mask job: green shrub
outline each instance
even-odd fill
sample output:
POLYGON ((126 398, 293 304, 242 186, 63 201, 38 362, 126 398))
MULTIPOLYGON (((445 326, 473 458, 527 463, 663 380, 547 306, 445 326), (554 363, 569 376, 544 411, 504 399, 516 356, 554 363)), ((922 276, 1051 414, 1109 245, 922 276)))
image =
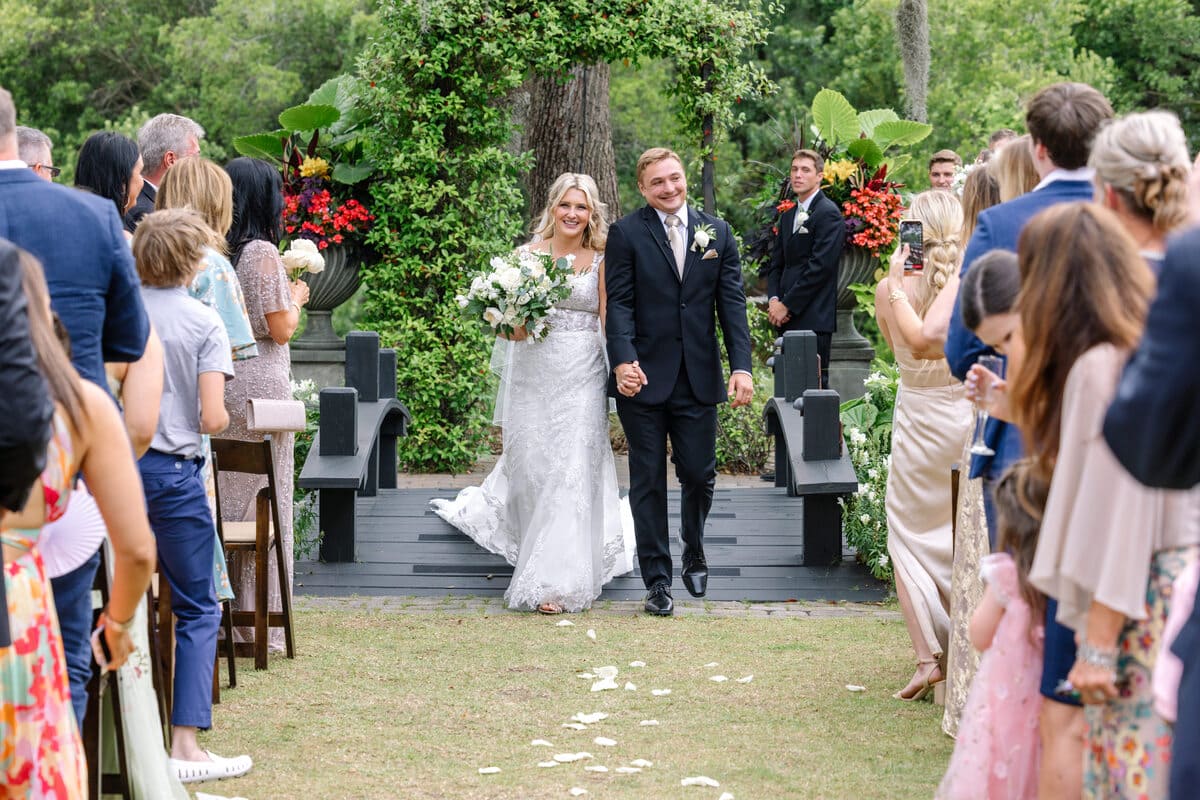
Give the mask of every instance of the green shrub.
POLYGON ((892 422, 898 382, 896 366, 877 358, 873 364, 874 370, 866 380, 866 395, 843 403, 841 414, 848 450, 859 481, 859 492, 840 501, 843 507, 843 525, 847 541, 876 578, 891 582, 893 578, 893 569, 887 551, 888 528, 885 501, 891 449, 892 422))

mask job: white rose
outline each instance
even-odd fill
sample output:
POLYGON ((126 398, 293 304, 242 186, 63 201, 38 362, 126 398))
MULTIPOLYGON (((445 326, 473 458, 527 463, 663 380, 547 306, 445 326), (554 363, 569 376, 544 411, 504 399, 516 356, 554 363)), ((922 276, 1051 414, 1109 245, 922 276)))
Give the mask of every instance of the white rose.
POLYGON ((694 233, 694 242, 699 245, 700 248, 707 248, 711 240, 710 236, 703 230, 698 229, 694 233))
POLYGON ((281 257, 285 266, 291 274, 298 275, 302 272, 316 274, 323 271, 325 262, 316 244, 309 239, 299 238, 292 242, 289 248, 281 257))
POLYGON ((489 307, 484 310, 483 317, 484 322, 494 328, 498 326, 502 320, 502 315, 498 308, 493 307, 489 307))
POLYGON ((469 303, 468 298, 462 295, 458 295, 454 298, 456 303, 460 309, 465 309, 469 303))
POLYGON ((528 293, 523 293, 517 298, 516 303, 517 305, 522 306, 526 305, 530 302, 531 298, 528 293))
POLYGON ((517 311, 515 307, 510 307, 503 312, 502 318, 503 324, 512 325, 515 321, 517 317, 517 311))
POLYGON ((497 275, 497 282, 504 291, 511 293, 515 291, 521 283, 522 277, 521 273, 519 269, 510 267, 500 271, 497 275))

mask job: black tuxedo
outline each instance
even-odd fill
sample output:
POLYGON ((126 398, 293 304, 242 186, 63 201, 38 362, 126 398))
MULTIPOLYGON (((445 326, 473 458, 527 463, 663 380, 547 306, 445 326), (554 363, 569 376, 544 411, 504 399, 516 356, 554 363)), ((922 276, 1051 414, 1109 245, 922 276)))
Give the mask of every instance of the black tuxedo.
POLYGON ((810 330, 817 333, 824 385, 828 385, 828 371, 832 333, 836 330, 836 312, 838 264, 845 241, 845 228, 842 214, 835 203, 817 189, 809 205, 808 216, 799 232, 792 231, 799 205, 780 216, 774 247, 766 272, 769 297, 777 297, 787 308, 792 317, 779 331, 810 330))
POLYGON ((635 397, 618 396, 614 378, 610 378, 610 394, 617 396, 617 406, 630 448, 631 500, 641 572, 647 587, 672 581, 672 573, 666 500, 666 441, 670 437, 676 473, 682 487, 681 536, 687 548, 700 549, 715 478, 716 404, 727 400, 727 384, 716 337, 716 324, 720 324, 731 369, 751 372, 751 347, 737 244, 728 223, 688 206, 685 268, 680 279, 663 223, 655 209, 646 206, 611 225, 604 257, 607 299, 606 334, 610 362, 615 366, 637 360, 649 381, 635 397), (705 248, 695 247, 695 231, 701 223, 716 232, 705 248))
POLYGON ((137 225, 144 216, 154 211, 157 191, 147 180, 143 185, 133 208, 128 211, 124 218, 125 229, 131 233, 136 229, 137 225))

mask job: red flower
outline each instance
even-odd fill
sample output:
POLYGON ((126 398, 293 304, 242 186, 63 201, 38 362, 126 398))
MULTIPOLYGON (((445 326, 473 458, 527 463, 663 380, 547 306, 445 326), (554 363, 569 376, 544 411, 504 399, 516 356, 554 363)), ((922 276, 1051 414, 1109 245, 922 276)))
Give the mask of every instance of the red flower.
POLYGON ((796 207, 796 203, 790 199, 785 199, 776 206, 776 210, 780 213, 785 213, 796 207))

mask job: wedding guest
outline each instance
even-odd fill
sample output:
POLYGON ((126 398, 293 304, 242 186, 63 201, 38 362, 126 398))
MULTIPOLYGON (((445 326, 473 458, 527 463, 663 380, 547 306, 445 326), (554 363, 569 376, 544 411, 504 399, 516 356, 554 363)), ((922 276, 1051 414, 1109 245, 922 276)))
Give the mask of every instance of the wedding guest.
POLYGON ((38 176, 48 181, 53 181, 61 171, 53 165, 52 152, 52 143, 49 137, 41 131, 24 126, 17 126, 18 151, 20 160, 25 162, 38 176))
POLYGON ((946 678, 943 657, 948 643, 950 583, 953 551, 951 490, 948 478, 951 466, 960 456, 972 416, 961 382, 951 375, 945 360, 920 359, 912 350, 928 347, 921 334, 922 316, 957 274, 961 259, 962 207, 950 192, 930 191, 916 196, 907 216, 922 223, 924 269, 905 273, 908 245, 894 251, 888 278, 880 283, 876 296, 876 317, 882 334, 895 354, 900 378, 892 426, 891 464, 887 482, 888 552, 895 571, 897 594, 917 659, 917 668, 909 683, 893 696, 903 700, 919 700, 946 678))
MULTIPOLYGON (((1070 203, 1040 213, 1022 232, 1019 247, 1022 288, 1017 304, 1021 317, 1006 348, 1011 372, 1008 407, 1027 440, 1037 475, 1051 480, 1038 548, 1029 580, 1057 602, 1055 619, 1079 637, 1078 651, 1066 677, 1087 707, 1088 747, 1082 786, 1089 796, 1130 798, 1166 796, 1171 750, 1171 729, 1154 713, 1151 678, 1174 579, 1200 556, 1200 496, 1195 492, 1167 492, 1145 488, 1121 468, 1101 436, 1102 422, 1129 352, 1140 338, 1155 279, 1134 243, 1110 211, 1090 203, 1070 203)), ((1045 682, 1062 673, 1048 651, 1041 692, 1056 691, 1045 682)))
POLYGON ((157 193, 166 173, 171 166, 185 159, 198 156, 200 152, 199 142, 205 135, 204 129, 196 122, 186 117, 164 112, 152 118, 143 125, 138 132, 137 145, 144 162, 144 181, 133 206, 125 215, 126 230, 132 233, 143 216, 155 210, 157 193))
POLYGON ((962 158, 952 150, 944 149, 938 151, 931 156, 928 167, 930 185, 931 189, 948 191, 952 189, 953 180, 956 173, 962 166, 962 158))
MULTIPOLYGON (((289 342, 299 323, 301 306, 308 301, 308 285, 302 281, 290 281, 278 251, 283 200, 281 176, 276 168, 264 161, 243 157, 232 160, 225 168, 231 179, 234 213, 227 240, 246 304, 259 356, 234 362, 235 380, 226 385, 225 404, 231 419, 223 437, 251 441, 262 441, 262 435, 248 431, 246 419, 247 399, 256 398, 283 400, 292 399, 289 342)), ((267 478, 233 474, 221 477, 222 514, 227 521, 254 520, 256 493, 266 485, 267 478)), ((294 434, 277 433, 271 437, 279 507, 291 510, 294 486, 294 434)), ((233 558, 229 567, 239 610, 254 610, 254 558, 233 558)), ((281 534, 290 588, 293 556, 292 514, 284 513, 281 534)), ((269 566, 268 575, 258 577, 268 581, 270 611, 280 611, 282 597, 275 566, 269 566)), ((270 649, 283 651, 283 630, 274 627, 270 634, 270 649)), ((254 634, 249 630, 241 632, 248 637, 254 634)))
POLYGON ((999 187, 995 174, 995 168, 991 166, 982 166, 971 171, 965 182, 961 199, 964 219, 961 241, 968 242, 976 227, 979 215, 985 210, 1001 202, 999 187))
POLYGON ((1038 187, 1041 177, 1033 156, 1031 135, 1026 134, 1011 141, 993 160, 991 168, 997 180, 1000 202, 1007 202, 1027 193, 1038 187))
POLYGON ((970 623, 971 642, 983 655, 971 687, 951 762, 934 797, 940 800, 985 797, 989 800, 1026 800, 1037 797, 1039 762, 1037 723, 1042 700, 1038 690, 1042 661, 1042 596, 1029 582, 1048 485, 1034 477, 1028 463, 1016 462, 997 483, 995 500, 1001 533, 999 552, 984 557, 981 568, 987 587, 970 623))
POLYGON ((221 434, 229 420, 224 404, 225 383, 234 375, 229 343, 218 314, 188 295, 187 289, 203 261, 205 240, 213 234, 198 214, 191 210, 173 209, 153 213, 143 219, 133 237, 133 250, 143 284, 143 300, 164 345, 165 384, 172 389, 163 395, 158 424, 151 446, 138 462, 150 520, 157 542, 161 571, 170 584, 176 637, 172 711, 171 762, 181 783, 239 776, 253 767, 249 756, 224 759, 198 746, 197 731, 211 728, 212 682, 220 617, 212 574, 214 553, 213 521, 200 471, 202 434, 221 434))
POLYGON ((988 147, 993 153, 993 155, 1000 151, 1015 139, 1018 138, 1018 134, 1013 130, 1008 128, 1002 128, 995 131, 989 136, 988 147))
POLYGON ((90 135, 78 153, 75 171, 75 186, 87 189, 99 196, 112 201, 121 215, 125 214, 135 203, 143 185, 142 171, 143 163, 136 144, 129 138, 111 131, 103 131, 90 135))
POLYGON ((38 545, 43 524, 63 514, 76 474, 81 472, 91 488, 105 522, 112 530, 114 589, 98 620, 109 656, 106 668, 117 669, 131 652, 130 628, 136 607, 147 590, 154 567, 154 540, 148 525, 137 474, 115 407, 103 389, 78 377, 54 332, 48 290, 40 267, 32 256, 21 254, 22 283, 27 300, 30 337, 56 409, 40 485, 19 513, 5 513, 0 521, 0 547, 3 551, 5 591, 14 640, 23 644, 0 648, 0 792, 6 797, 86 797, 87 768, 68 686, 67 662, 38 545))

